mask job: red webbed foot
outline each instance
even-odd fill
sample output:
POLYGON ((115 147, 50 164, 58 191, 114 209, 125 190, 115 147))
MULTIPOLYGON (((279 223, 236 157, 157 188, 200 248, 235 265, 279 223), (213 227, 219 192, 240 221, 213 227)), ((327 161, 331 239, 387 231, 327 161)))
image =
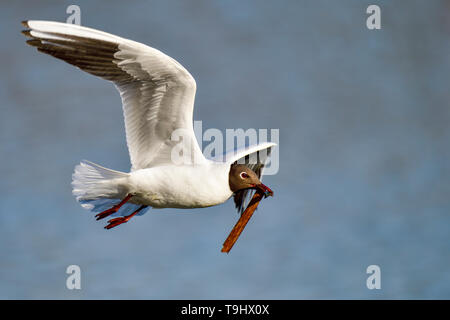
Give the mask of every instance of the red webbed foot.
POLYGON ((128 194, 120 203, 116 205, 111 208, 99 213, 95 216, 97 221, 106 217, 117 212, 125 203, 129 201, 132 196, 131 194, 128 194))
POLYGON ((135 211, 131 214, 126 216, 114 218, 108 221, 108 225, 103 228, 107 229, 110 229, 115 227, 121 224, 128 222, 132 217, 138 213, 143 209, 147 207, 148 206, 143 205, 140 207, 135 211))

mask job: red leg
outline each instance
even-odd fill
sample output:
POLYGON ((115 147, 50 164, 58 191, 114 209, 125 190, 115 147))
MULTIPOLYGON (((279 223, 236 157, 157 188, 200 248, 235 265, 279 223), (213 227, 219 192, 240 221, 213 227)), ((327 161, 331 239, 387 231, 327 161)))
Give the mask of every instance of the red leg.
POLYGON ((129 201, 132 196, 132 194, 128 194, 119 204, 113 206, 113 207, 102 212, 97 214, 95 217, 96 217, 96 220, 99 220, 104 218, 112 214, 117 212, 125 203, 129 201))
POLYGON ((105 225, 105 229, 110 229, 124 223, 128 222, 132 217, 138 213, 143 209, 147 207, 146 205, 143 205, 140 207, 135 211, 132 214, 122 217, 115 218, 108 221, 109 224, 106 227, 105 225))

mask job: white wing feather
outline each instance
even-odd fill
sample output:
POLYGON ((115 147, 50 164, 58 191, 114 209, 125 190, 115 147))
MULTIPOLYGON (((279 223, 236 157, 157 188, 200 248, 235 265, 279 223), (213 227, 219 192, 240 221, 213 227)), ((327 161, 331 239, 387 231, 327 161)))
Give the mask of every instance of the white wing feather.
POLYGON ((192 158, 196 161, 206 161, 197 143, 193 129, 193 111, 196 88, 195 80, 181 64, 158 50, 139 43, 97 30, 72 24, 46 21, 27 21, 23 24, 31 29, 23 32, 32 39, 27 42, 38 48, 38 50, 56 57, 76 66, 85 71, 108 80, 113 81, 120 93, 122 100, 128 149, 133 170, 170 163, 172 146, 180 142, 171 140, 172 132, 182 128, 184 150, 190 150, 192 158))
POLYGON ((228 151, 224 156, 224 160, 230 164, 252 154, 256 156, 256 153, 259 151, 265 150, 270 148, 276 146, 276 143, 270 142, 265 142, 259 144, 241 148, 234 150, 228 151))

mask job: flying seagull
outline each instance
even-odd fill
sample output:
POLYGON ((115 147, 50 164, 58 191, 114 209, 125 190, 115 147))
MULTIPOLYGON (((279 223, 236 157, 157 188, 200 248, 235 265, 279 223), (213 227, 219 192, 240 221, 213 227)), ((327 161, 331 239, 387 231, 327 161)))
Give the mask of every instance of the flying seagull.
POLYGON ((220 160, 208 159, 204 157, 196 140, 193 128, 193 110, 196 87, 196 82, 189 72, 178 62, 158 50, 140 43, 97 30, 77 25, 47 21, 30 21, 22 22, 28 29, 22 32, 31 39, 26 42, 40 51, 65 61, 91 74, 113 82, 121 96, 125 121, 126 139, 132 168, 129 173, 112 170, 88 161, 83 161, 76 166, 72 178, 73 193, 83 207, 96 213, 97 220, 110 216, 115 218, 109 220, 105 228, 109 229, 126 222, 134 216, 143 214, 150 208, 201 208, 221 204, 233 196, 238 210, 241 214, 256 189, 266 196, 273 195, 273 191, 261 182, 262 170, 271 149, 276 144, 267 142, 229 152, 220 160), (181 133, 182 139, 173 139, 173 132, 181 133), (181 162, 174 160, 176 154, 184 156, 181 162), (182 153, 173 152, 175 148, 181 148, 182 153))

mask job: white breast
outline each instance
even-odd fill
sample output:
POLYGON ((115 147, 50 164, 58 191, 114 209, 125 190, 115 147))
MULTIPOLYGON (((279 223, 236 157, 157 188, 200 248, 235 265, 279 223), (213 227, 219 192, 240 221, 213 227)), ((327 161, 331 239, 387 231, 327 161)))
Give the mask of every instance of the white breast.
POLYGON ((229 165, 213 162, 212 161, 203 165, 189 166, 161 166, 138 170, 131 173, 128 182, 128 190, 137 196, 132 198, 132 202, 138 204, 149 205, 156 208, 198 208, 216 205, 224 202, 231 197, 232 193, 229 187, 228 177, 229 171, 229 165))

